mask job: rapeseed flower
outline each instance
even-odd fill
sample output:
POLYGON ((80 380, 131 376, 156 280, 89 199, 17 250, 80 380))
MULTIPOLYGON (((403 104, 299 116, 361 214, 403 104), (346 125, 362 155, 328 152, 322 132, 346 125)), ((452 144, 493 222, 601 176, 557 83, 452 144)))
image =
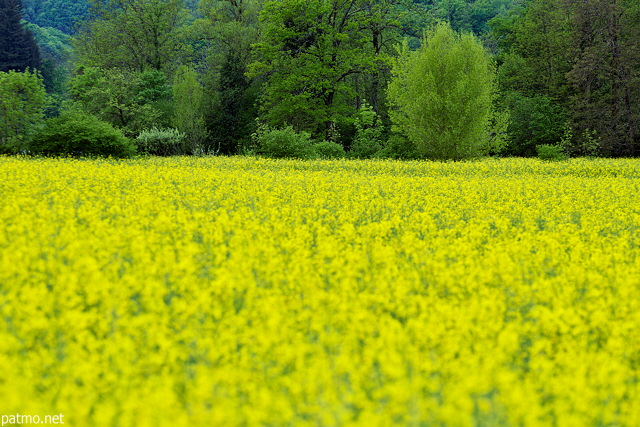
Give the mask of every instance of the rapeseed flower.
POLYGON ((0 367, 0 413, 65 414, 65 423, 82 426, 245 425, 601 425, 640 425, 640 316, 640 186, 640 163, 634 160, 573 160, 555 163, 516 159, 452 163, 381 161, 291 161, 256 158, 142 158, 123 161, 0 157, 0 367))

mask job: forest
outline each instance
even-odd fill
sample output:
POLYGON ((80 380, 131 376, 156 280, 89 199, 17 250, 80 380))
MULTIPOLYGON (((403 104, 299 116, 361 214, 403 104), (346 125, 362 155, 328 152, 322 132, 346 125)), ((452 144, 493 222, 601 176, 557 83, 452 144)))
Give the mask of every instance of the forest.
POLYGON ((569 156, 634 157, 640 155, 640 136, 637 131, 640 114, 640 4, 627 0, 306 0, 0 0, 0 153, 87 154, 129 155, 135 152, 161 155, 184 154, 262 154, 274 157, 316 157, 460 159, 485 155, 563 158, 569 156))

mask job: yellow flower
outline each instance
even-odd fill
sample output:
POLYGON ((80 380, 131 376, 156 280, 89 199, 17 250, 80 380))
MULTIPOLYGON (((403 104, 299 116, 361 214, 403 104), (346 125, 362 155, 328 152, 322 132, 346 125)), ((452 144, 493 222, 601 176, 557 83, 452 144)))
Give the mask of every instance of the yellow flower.
POLYGON ((123 161, 0 157, 0 367, 0 399, 4 413, 65 414, 65 422, 77 426, 284 425, 525 425, 640 425, 639 295, 637 289, 640 266, 638 160, 575 159, 555 165, 522 158, 453 163, 381 161, 296 161, 253 158, 145 158, 123 161))

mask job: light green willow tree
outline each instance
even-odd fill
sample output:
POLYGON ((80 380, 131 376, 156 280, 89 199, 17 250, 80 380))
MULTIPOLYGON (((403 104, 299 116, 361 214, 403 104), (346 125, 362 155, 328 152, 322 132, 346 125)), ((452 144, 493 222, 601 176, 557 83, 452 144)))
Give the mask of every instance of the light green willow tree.
POLYGON ((421 47, 416 51, 410 51, 407 44, 403 45, 393 70, 393 77, 388 88, 388 98, 391 109, 390 114, 397 131, 407 136, 421 156, 432 159, 463 159, 480 155, 492 149, 496 139, 490 137, 494 115, 493 104, 496 94, 495 83, 496 71, 489 54, 478 39, 470 33, 458 34, 447 24, 442 23, 426 34, 421 47))
POLYGON ((195 154, 200 152, 208 135, 205 124, 203 111, 204 99, 204 90, 198 79, 197 73, 191 67, 185 66, 181 66, 177 71, 174 79, 172 88, 174 105, 173 124, 181 131, 187 135, 188 147, 188 151, 195 154))

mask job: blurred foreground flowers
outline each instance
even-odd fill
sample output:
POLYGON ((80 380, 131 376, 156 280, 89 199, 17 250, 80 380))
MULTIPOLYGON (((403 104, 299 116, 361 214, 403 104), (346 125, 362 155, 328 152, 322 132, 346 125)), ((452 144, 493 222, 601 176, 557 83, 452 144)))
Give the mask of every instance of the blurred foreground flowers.
POLYGON ((455 163, 371 161, 283 161, 241 158, 158 158, 127 161, 0 158, 0 413, 63 413, 69 426, 311 425, 558 426, 640 425, 640 163, 636 160, 577 160, 555 163, 516 159, 455 163))

